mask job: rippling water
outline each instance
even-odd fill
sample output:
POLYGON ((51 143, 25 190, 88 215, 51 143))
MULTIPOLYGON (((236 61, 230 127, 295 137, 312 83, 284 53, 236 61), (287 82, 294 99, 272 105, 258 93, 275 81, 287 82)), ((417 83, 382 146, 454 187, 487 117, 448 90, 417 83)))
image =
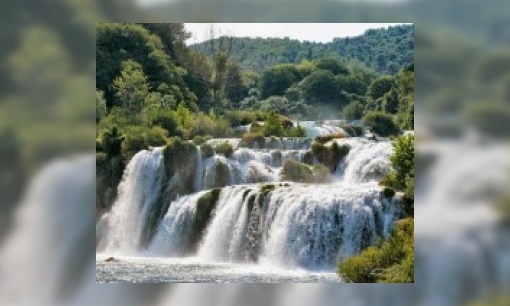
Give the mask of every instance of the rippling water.
POLYGON ((301 270, 283 270, 276 267, 255 265, 235 264, 205 263, 194 258, 177 259, 156 257, 115 257, 114 261, 104 261, 109 256, 99 255, 96 258, 96 281, 103 283, 117 282, 144 283, 172 282, 179 283, 193 282, 198 283, 277 283, 285 282, 294 283, 340 283, 341 281, 335 273, 320 273, 301 270))

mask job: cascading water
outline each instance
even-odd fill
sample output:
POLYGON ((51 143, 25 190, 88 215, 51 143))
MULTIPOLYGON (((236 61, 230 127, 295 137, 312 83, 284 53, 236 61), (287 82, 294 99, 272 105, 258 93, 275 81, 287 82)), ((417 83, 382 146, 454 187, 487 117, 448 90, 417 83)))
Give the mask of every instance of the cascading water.
POLYGON ((347 256, 356 254, 363 248, 374 243, 379 236, 383 236, 389 232, 395 217, 398 213, 398 205, 394 205, 393 200, 382 197, 380 190, 375 184, 365 184, 361 187, 343 184, 335 185, 311 185, 294 184, 277 188, 266 196, 259 189, 246 186, 236 186, 225 188, 220 195, 217 207, 198 255, 205 260, 235 262, 257 260, 263 264, 292 268, 301 267, 314 270, 319 269, 333 269, 337 261, 347 256))
MULTIPOLYGON (((104 248, 107 253, 136 254, 170 257, 196 256, 205 262, 253 263, 271 266, 333 271, 338 261, 358 253, 389 233, 400 212, 397 198, 385 198, 376 182, 389 171, 390 143, 384 140, 378 142, 357 138, 335 140, 339 145, 349 147, 350 151, 335 169, 329 184, 299 184, 285 181, 282 172, 287 159, 298 162, 312 174, 313 167, 304 163, 318 163, 311 149, 311 140, 307 138, 266 138, 266 149, 250 148, 237 148, 229 158, 219 154, 208 155, 198 146, 193 165, 180 165, 182 169, 194 169, 184 173, 191 175, 193 183, 188 192, 181 188, 175 198, 167 199, 174 188, 182 187, 180 171, 167 174, 162 148, 140 152, 130 161, 119 189, 119 197, 112 210, 99 221, 96 228, 103 236, 99 249, 104 248), (143 236, 149 226, 151 235, 143 236)), ((209 144, 220 142, 239 144, 238 140, 209 140, 209 144)))
POLYGON ((141 242, 142 233, 147 217, 148 212, 161 195, 162 186, 162 182, 164 174, 163 155, 162 153, 164 148, 156 148, 151 151, 145 150, 140 151, 132 158, 125 171, 122 181, 119 186, 119 196, 111 211, 108 216, 107 225, 102 225, 107 228, 105 245, 106 250, 111 252, 132 253, 137 251, 141 242))

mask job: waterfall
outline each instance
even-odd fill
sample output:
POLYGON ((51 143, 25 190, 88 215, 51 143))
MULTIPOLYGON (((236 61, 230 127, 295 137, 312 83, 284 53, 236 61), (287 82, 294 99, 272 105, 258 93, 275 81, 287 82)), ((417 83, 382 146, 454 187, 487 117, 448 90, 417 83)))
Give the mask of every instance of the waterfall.
POLYGON ((156 203, 161 193, 163 174, 163 148, 156 148, 151 151, 143 150, 137 153, 132 159, 127 166, 122 181, 119 186, 119 195, 109 215, 108 222, 108 230, 106 238, 106 250, 113 252, 131 253, 136 252, 141 241, 142 233, 147 217, 152 205, 156 203))
POLYGON ((388 174, 391 168, 389 157, 392 154, 393 150, 390 142, 385 140, 381 141, 373 141, 362 138, 345 138, 334 140, 340 145, 346 145, 350 147, 349 153, 339 167, 337 168, 336 175, 342 177, 344 182, 357 183, 372 181, 378 181, 387 174, 388 174))
POLYGON ((390 170, 389 157, 392 145, 386 140, 379 141, 357 138, 334 139, 341 146, 348 146, 350 150, 334 169, 328 184, 313 184, 315 167, 318 162, 311 148, 312 140, 308 138, 269 138, 265 139, 265 148, 238 147, 239 139, 210 139, 209 144, 228 142, 237 147, 228 157, 197 147, 196 158, 189 158, 168 174, 168 165, 175 165, 177 160, 169 160, 166 167, 162 148, 140 151, 128 164, 119 188, 119 196, 110 212, 101 217, 96 226, 97 248, 112 253, 173 257, 195 256, 206 262, 256 263, 271 266, 333 271, 338 262, 361 251, 389 233, 400 212, 398 199, 385 198, 376 182, 390 170), (282 174, 286 160, 302 163, 293 170, 293 175, 282 174), (282 178, 299 181, 301 175, 308 175, 308 184, 288 182, 282 178), (185 175, 191 186, 183 185, 185 175))
POLYGON ((376 242, 377 237, 382 237, 391 231, 392 222, 387 220, 395 220, 399 211, 392 199, 386 199, 381 196, 380 188, 375 184, 366 184, 359 186, 342 184, 331 186, 293 184, 288 186, 281 186, 266 195, 257 188, 245 186, 236 186, 224 188, 219 198, 216 210, 199 251, 199 257, 211 261, 242 262, 260 258, 260 263, 282 267, 333 270, 338 260, 359 253, 361 249, 376 242))

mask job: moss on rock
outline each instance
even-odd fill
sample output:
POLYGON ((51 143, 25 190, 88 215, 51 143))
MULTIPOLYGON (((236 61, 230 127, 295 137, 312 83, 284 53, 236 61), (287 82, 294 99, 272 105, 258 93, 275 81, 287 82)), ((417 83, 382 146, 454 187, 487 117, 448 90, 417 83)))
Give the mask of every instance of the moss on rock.
POLYGON ((228 158, 230 158, 234 152, 234 150, 231 144, 226 142, 222 142, 224 143, 217 144, 215 148, 216 153, 219 154, 223 155, 228 158))
POLYGON ((336 168, 341 160, 348 154, 350 149, 349 146, 345 145, 340 146, 338 143, 334 142, 329 146, 327 146, 321 143, 315 142, 312 145, 312 153, 316 156, 318 161, 329 168, 332 171, 336 170, 336 168))
POLYGON ((317 165, 312 168, 315 183, 323 184, 327 183, 331 183, 333 179, 332 175, 330 171, 326 166, 322 165, 317 165))
POLYGON ((281 172, 281 176, 282 180, 297 182, 306 183, 314 183, 314 178, 313 171, 305 164, 291 160, 286 160, 283 165, 281 172))
POLYGON ((266 141, 264 135, 261 133, 253 133, 249 132, 251 133, 245 133, 243 136, 239 145, 241 147, 264 149, 266 146, 266 141))
POLYGON ((222 189, 220 188, 216 188, 204 193, 197 201, 195 218, 192 233, 190 239, 190 248, 192 252, 196 251, 199 242, 210 220, 211 214, 215 207, 222 189))
POLYGON ((202 158, 208 158, 212 157, 215 153, 215 152, 212 146, 211 145, 206 143, 201 146, 202 158))

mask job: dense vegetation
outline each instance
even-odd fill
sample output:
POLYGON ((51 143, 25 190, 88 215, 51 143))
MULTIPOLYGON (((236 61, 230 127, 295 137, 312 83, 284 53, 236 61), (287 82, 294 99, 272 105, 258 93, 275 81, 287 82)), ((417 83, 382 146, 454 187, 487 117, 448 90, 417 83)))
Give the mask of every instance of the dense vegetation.
MULTIPOLYGON (((370 29, 362 35, 356 37, 336 38, 331 42, 327 43, 305 42, 287 38, 233 38, 232 58, 240 63, 241 67, 252 71, 261 72, 274 65, 287 63, 298 64, 305 60, 310 61, 326 57, 334 57, 357 61, 370 68, 380 74, 395 74, 403 67, 414 63, 414 25, 400 25, 383 29, 370 29)), ((208 47, 209 41, 192 46, 196 50, 204 50, 206 55, 211 59, 213 55, 208 47)), ((224 37, 216 40, 228 39, 224 37)))
POLYGON ((347 281, 359 283, 387 282, 394 283, 405 283, 414 282, 414 135, 400 136, 393 143, 394 153, 391 157, 393 171, 380 181, 381 185, 386 186, 383 190, 383 194, 388 197, 395 197, 395 190, 404 193, 401 200, 402 210, 401 219, 397 223, 392 235, 385 242, 381 241, 378 245, 367 248, 360 255, 348 258, 339 265, 338 271, 347 281))

